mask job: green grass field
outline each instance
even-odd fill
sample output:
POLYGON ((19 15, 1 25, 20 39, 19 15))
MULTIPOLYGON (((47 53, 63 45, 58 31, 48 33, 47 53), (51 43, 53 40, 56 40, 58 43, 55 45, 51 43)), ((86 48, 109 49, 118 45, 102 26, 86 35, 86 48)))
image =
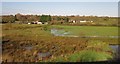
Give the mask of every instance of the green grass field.
POLYGON ((81 35, 84 36, 118 36, 118 27, 110 27, 96 26, 63 26, 59 25, 55 25, 51 27, 58 28, 64 29, 64 30, 69 32, 69 31, 73 34, 81 36, 81 35))

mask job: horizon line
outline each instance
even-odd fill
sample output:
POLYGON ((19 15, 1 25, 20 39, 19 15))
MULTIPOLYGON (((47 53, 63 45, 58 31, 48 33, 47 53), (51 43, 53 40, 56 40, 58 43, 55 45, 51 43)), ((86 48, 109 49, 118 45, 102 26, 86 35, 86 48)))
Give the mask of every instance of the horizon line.
MULTIPOLYGON (((64 15, 60 14, 37 14, 27 13, 23 14, 25 13, 20 13, 18 14, 25 15, 45 15, 58 16, 91 16, 104 17, 118 17, 120 16, 115 16, 103 15, 83 15, 75 14, 71 14, 67 15, 69 14, 64 15)), ((16 14, 1 14, 0 16, 11 15, 15 15, 19 13, 14 13, 16 14)))

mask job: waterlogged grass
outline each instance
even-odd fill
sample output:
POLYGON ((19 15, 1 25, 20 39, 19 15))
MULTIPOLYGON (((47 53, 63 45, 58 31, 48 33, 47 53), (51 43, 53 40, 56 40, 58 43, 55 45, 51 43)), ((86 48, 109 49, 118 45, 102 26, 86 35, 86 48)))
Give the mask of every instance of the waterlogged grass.
MULTIPOLYGON (((66 31, 67 30, 70 30, 74 32, 75 29, 77 34, 77 30, 80 31, 79 28, 83 29, 81 27, 75 26, 60 26, 42 25, 38 25, 30 24, 32 25, 24 24, 6 24, 2 26, 3 30, 2 35, 3 41, 8 41, 8 42, 3 44, 3 54, 10 54, 12 55, 8 55, 13 59, 10 60, 13 60, 17 62, 22 61, 32 61, 30 62, 37 61, 47 61, 64 62, 81 61, 92 61, 105 60, 112 57, 110 56, 113 55, 109 53, 106 51, 110 51, 112 49, 108 48, 108 44, 112 42, 116 42, 118 41, 114 39, 104 38, 90 38, 68 37, 53 36, 50 32, 50 29, 55 27, 58 28, 58 27, 63 29, 64 27, 66 31), (37 52, 50 52, 52 54, 53 58, 51 57, 43 60, 39 60, 40 58, 37 57, 37 52), (30 50, 32 51, 28 51, 24 49, 23 50, 24 46, 32 46, 34 47, 30 50), (96 53, 96 57, 92 57, 95 55, 96 53), (90 56, 92 58, 86 58, 90 56), (34 60, 37 59, 39 59, 38 60, 34 60), (101 57, 103 58, 98 58, 101 57), (98 41, 95 41, 96 40, 98 41), (96 59, 97 58, 99 59, 96 59)), ((94 30, 97 31, 97 30, 98 29, 94 30)), ((86 28, 87 30, 87 27, 86 28)))
POLYGON ((104 61, 111 60, 113 58, 113 54, 109 53, 112 52, 112 49, 110 48, 108 43, 97 40, 93 40, 95 41, 89 41, 86 48, 85 49, 78 52, 76 52, 70 55, 60 56, 50 59, 49 61, 56 62, 89 62, 104 61))
POLYGON ((55 26, 51 26, 55 28, 60 28, 66 30, 64 31, 73 32, 71 33, 77 35, 82 36, 118 36, 118 27, 110 27, 96 26, 65 26, 57 25, 53 25, 55 26))
POLYGON ((112 55, 109 54, 105 52, 98 52, 94 50, 85 50, 78 52, 71 55, 66 55, 64 58, 63 56, 59 56, 53 59, 48 60, 48 61, 53 62, 90 62, 103 61, 111 60, 113 58, 112 55))
MULTIPOLYGON (((26 61, 31 61, 31 62, 35 61, 39 61, 40 57, 39 59, 38 56, 36 56, 38 52, 49 52, 53 55, 51 56, 58 56, 62 54, 64 55, 65 54, 71 54, 75 51, 78 51, 83 49, 86 45, 85 42, 86 44, 86 39, 82 38, 80 39, 78 38, 58 37, 51 35, 50 31, 48 30, 50 30, 50 26, 40 25, 34 25, 20 24, 16 25, 18 24, 6 24, 2 27, 3 33, 2 31, 3 45, 2 43, 3 47, 3 54, 4 54, 3 56, 7 54, 10 54, 11 59, 8 59, 8 61, 12 61, 13 60, 17 62, 22 61, 22 62, 24 61, 28 62, 26 61), (27 46, 33 46, 31 50, 32 51, 28 51, 23 47, 26 47, 27 46), (83 48, 80 48, 81 47, 83 48), (36 59, 38 60, 35 60, 36 59)), ((46 60, 45 58, 44 60, 46 60)))
POLYGON ((112 51, 112 50, 109 45, 109 43, 100 41, 101 40, 92 40, 88 42, 86 49, 94 49, 102 51, 112 51))

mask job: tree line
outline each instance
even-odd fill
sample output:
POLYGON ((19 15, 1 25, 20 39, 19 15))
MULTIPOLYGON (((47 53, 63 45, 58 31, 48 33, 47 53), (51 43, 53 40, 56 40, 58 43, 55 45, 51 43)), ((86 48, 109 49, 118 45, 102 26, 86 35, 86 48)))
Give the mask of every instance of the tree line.
MULTIPOLYGON (((120 23, 118 21, 118 17, 106 17, 108 16, 104 17, 90 16, 73 16, 75 15, 68 16, 58 16, 44 15, 24 15, 17 13, 19 14, 13 15, 6 15, 2 16, 1 15, 2 19, 1 23, 14 23, 18 22, 22 23, 26 23, 34 21, 39 21, 44 23, 45 22, 50 22, 50 24, 69 24, 69 21, 72 20, 78 21, 83 20, 90 21, 94 21, 95 25, 105 25, 118 26, 120 23)), ((86 23, 82 24, 83 23, 79 24, 75 24, 78 25, 92 25, 90 23, 86 23)))

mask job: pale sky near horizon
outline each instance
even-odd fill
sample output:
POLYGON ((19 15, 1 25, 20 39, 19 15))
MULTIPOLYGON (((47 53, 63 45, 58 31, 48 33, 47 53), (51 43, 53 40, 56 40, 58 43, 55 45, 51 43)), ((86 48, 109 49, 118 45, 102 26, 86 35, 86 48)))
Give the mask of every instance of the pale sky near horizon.
POLYGON ((2 0, 0 1, 7 2, 119 2, 120 0, 2 0))
POLYGON ((58 15, 87 15, 91 16, 89 15, 98 16, 118 16, 118 3, 116 2, 2 2, 2 15, 14 14, 18 13, 27 14, 41 14, 39 15, 43 14, 58 15))

